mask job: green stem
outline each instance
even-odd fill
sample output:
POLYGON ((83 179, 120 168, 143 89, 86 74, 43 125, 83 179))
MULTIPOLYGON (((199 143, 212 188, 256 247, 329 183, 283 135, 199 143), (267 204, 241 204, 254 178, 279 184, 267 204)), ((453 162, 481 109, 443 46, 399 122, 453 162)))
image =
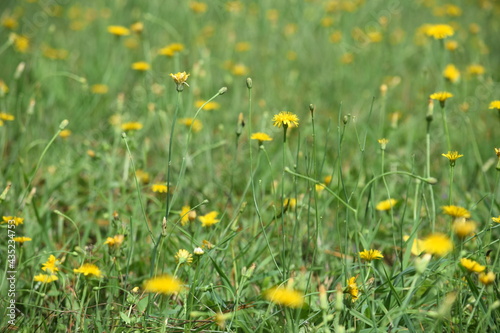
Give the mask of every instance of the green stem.
POLYGON ((446 110, 444 104, 441 108, 442 112, 442 116, 443 124, 444 129, 447 142, 448 151, 451 151, 451 142, 449 134, 448 126, 447 121, 446 110))
POLYGON ((450 175, 449 192, 449 205, 452 205, 452 192, 454 176, 454 166, 450 166, 450 175))

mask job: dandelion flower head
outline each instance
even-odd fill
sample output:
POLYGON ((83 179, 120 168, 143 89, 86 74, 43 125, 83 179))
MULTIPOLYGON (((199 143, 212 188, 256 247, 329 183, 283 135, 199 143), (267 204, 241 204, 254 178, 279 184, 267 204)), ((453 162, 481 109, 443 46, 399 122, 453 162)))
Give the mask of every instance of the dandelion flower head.
POLYGON ((427 35, 432 37, 435 39, 443 39, 454 35, 454 30, 450 25, 444 24, 435 24, 437 25, 433 25, 429 26, 426 32, 427 35))
POLYGON ((299 308, 303 305, 304 301, 304 297, 303 293, 295 290, 283 287, 275 287, 268 290, 263 294, 265 298, 273 303, 285 306, 291 308, 299 308))
POLYGON ((163 275, 146 280, 144 284, 144 288, 146 292, 158 293, 168 295, 177 293, 182 290, 182 285, 181 281, 174 277, 167 275, 163 275))
POLYGON ((192 254, 188 251, 184 249, 179 249, 175 256, 175 258, 177 263, 180 264, 184 264, 184 263, 188 264, 188 265, 192 263, 193 259, 193 258, 192 254))
POLYGON ((445 214, 451 216, 455 218, 463 217, 464 218, 470 218, 471 216, 470 212, 466 209, 460 206, 448 205, 449 206, 444 206, 442 207, 444 215, 445 214))
POLYGON ((431 254, 436 255, 440 257, 444 256, 453 250, 453 244, 447 235, 436 233, 430 235, 424 239, 423 243, 425 252, 431 254))
POLYGON ((217 217, 219 213, 215 211, 213 211, 209 213, 202 216, 198 217, 203 227, 205 227, 210 226, 219 222, 220 220, 215 217, 217 217))
POLYGON ((365 260, 368 261, 376 260, 384 258, 384 257, 380 251, 378 250, 371 249, 369 250, 365 250, 359 253, 360 258, 365 260))
POLYGON ((473 260, 465 258, 461 258, 463 259, 460 259, 460 264, 470 272, 479 273, 483 272, 486 268, 485 266, 481 265, 477 262, 473 260))
POLYGON ((273 117, 272 122, 273 120, 273 125, 276 127, 282 127, 280 126, 287 127, 294 126, 298 127, 299 123, 299 118, 294 114, 290 112, 286 111, 281 111, 273 117))
POLYGON ((98 277, 98 278, 102 276, 102 274, 100 270, 96 265, 88 263, 86 263, 82 265, 77 269, 73 269, 74 273, 82 274, 85 276, 89 276, 89 275, 93 276, 98 277))
POLYGON ((389 210, 396 205, 397 201, 397 200, 392 198, 390 199, 379 202, 376 206, 376 210, 382 211, 386 211, 389 210))

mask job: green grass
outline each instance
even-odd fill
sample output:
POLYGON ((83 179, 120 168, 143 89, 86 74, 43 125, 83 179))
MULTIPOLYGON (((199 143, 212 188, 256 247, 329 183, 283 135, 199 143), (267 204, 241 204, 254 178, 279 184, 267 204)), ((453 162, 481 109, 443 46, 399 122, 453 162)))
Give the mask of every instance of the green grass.
POLYGON ((6 0, 0 15, 0 79, 9 89, 0 95, 0 112, 6 113, 0 131, 0 214, 25 218, 14 231, 33 240, 15 245, 15 298, 9 293, 9 223, 2 223, 0 301, 0 328, 9 331, 9 301, 16 299, 15 327, 22 332, 345 332, 495 332, 500 318, 497 279, 487 286, 460 264, 460 258, 470 258, 485 266, 487 272, 499 273, 498 224, 491 219, 500 215, 498 158, 495 153, 499 110, 488 109, 490 102, 499 99, 498 37, 500 26, 495 18, 500 8, 492 2, 455 1, 462 14, 450 17, 448 4, 435 1, 277 1, 207 2, 206 12, 195 12, 188 1, 97 1, 73 5, 66 1, 39 2, 6 0), (412 243, 435 233, 445 234, 453 243, 453 250, 442 256, 412 255, 412 243), (447 204, 466 208, 477 225, 474 231, 461 239, 453 230, 454 219, 442 212, 447 204), (145 281, 164 274, 175 276, 183 285, 181 292, 165 295, 146 292, 145 281), (271 302, 265 292, 277 285, 299 291, 303 305, 289 307, 271 302), (423 24, 452 24, 456 34, 440 41, 421 33, 423 24), (46 283, 34 281, 51 254, 60 261, 57 281, 46 283), (286 110, 299 116, 299 126, 286 129, 273 126, 272 116, 286 110), (142 21, 145 30, 118 38, 107 32, 108 25, 128 26, 142 21), (429 96, 436 91, 450 91, 453 95, 442 109, 438 100, 429 116, 429 96), (189 264, 180 264, 174 256, 181 248, 193 253, 198 246, 205 251, 189 264), (84 263, 96 264, 103 274, 100 278, 74 273, 84 263), (462 72, 458 82, 451 82, 442 75, 447 64, 453 64, 462 72), (184 91, 179 92, 169 73, 190 73, 184 91), (367 262, 358 255, 365 249, 378 249, 385 258, 367 262), (185 47, 172 56, 158 55, 160 48, 179 42, 185 47), (200 216, 216 211, 219 223, 202 228, 200 216), (198 216, 183 226, 180 211, 187 205, 198 216), (264 132, 274 139, 260 145, 249 137, 256 132, 264 132), (212 100, 219 104, 217 110, 203 111, 195 102, 212 100), (452 150, 463 154, 452 169, 444 154, 452 150), (130 68, 135 61, 148 61, 152 68, 144 73, 130 68), (387 211, 376 210, 377 203, 392 198, 398 203, 387 211), (351 297, 347 280, 357 276, 358 300, 351 297), (203 126, 199 131, 180 122, 183 118, 196 118, 203 126), (111 247, 104 242, 115 235, 125 235, 122 245, 111 247), (123 132, 120 123, 140 122, 142 129, 123 132), (484 65, 484 74, 468 74, 470 64, 484 65), (153 193, 152 184, 168 184, 168 193, 153 193), (109 89, 104 95, 92 92, 94 84, 105 84, 109 89), (459 47, 451 52, 444 44, 453 39, 459 47), (30 41, 27 49, 20 48, 23 34, 30 41), (59 135, 64 128, 72 132, 66 139, 59 135), (384 150, 378 139, 389 139, 384 150), (148 173, 147 180, 136 171, 148 173))

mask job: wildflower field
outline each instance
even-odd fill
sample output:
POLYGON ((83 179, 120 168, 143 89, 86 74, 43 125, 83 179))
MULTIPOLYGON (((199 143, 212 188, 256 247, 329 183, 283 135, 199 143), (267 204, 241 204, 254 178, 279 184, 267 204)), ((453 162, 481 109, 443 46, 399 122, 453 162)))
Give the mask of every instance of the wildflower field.
POLYGON ((500 121, 499 2, 492 0, 402 0, 144 1, 1 0, 0 9, 0 332, 500 332, 500 245, 500 141, 497 133, 500 121))

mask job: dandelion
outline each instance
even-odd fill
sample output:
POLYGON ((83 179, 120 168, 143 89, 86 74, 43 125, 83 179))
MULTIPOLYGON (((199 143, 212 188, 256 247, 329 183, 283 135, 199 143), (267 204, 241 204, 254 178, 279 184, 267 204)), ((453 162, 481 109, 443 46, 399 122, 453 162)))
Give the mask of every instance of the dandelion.
MULTIPOLYGON (((423 240, 416 238, 415 238, 412 245, 411 250, 411 254, 418 256, 424 251, 424 244, 423 240)), ((410 237, 406 235, 404 237, 403 235, 403 240, 406 242, 410 237)))
POLYGON ((107 27, 107 31, 111 34, 115 36, 126 36, 130 34, 130 32, 128 28, 122 26, 118 26, 114 25, 113 26, 109 26, 107 27))
POLYGON ((324 184, 315 184, 315 191, 318 193, 322 192, 325 189, 326 185, 324 184))
POLYGON ((14 224, 17 226, 24 223, 24 218, 12 216, 4 216, 2 217, 3 221, 0 224, 14 224))
POLYGON ((180 265, 184 264, 184 263, 188 264, 188 265, 192 263, 193 259, 193 258, 192 254, 188 251, 184 249, 179 249, 175 256, 176 262, 180 265))
POLYGON ((347 288, 343 291, 351 296, 353 302, 357 300, 359 296, 359 290, 356 282, 357 276, 356 276, 349 278, 347 281, 347 288))
POLYGON ((256 132, 251 135, 250 139, 259 141, 258 142, 260 147, 262 145, 264 141, 271 141, 273 140, 270 136, 265 133, 260 132, 256 132))
POLYGON ((242 64, 237 64, 233 66, 231 71, 233 75, 240 76, 248 75, 249 71, 248 67, 242 64))
POLYGON ((179 118, 179 123, 185 125, 186 127, 191 128, 193 132, 200 132, 203 127, 202 123, 200 120, 193 118, 181 118, 180 120, 179 118))
POLYGON ((245 52, 251 49, 251 44, 248 42, 237 42, 235 46, 235 51, 238 52, 245 52))
POLYGON ((441 155, 449 159, 450 165, 452 167, 456 166, 455 165, 455 161, 459 158, 464 156, 456 151, 448 151, 448 153, 446 154, 442 153, 444 154, 441 155))
POLYGON ((178 92, 184 91, 183 90, 185 85, 189 87, 189 86, 186 81, 190 75, 191 74, 186 74, 186 72, 179 72, 175 74, 170 73, 170 75, 173 79, 176 84, 177 88, 176 88, 178 92))
POLYGON ((326 176, 323 179, 324 183, 327 185, 329 185, 330 184, 332 180, 332 176, 330 175, 326 176))
POLYGON ((387 145, 389 141, 388 139, 384 138, 380 139, 378 141, 379 145, 380 143, 381 149, 381 150, 385 150, 387 145))
POLYGON ((207 4, 202 2, 195 1, 191 1, 189 4, 190 9, 194 12, 197 13, 203 13, 207 11, 207 4))
POLYGON ((294 114, 290 112, 286 111, 282 111, 273 116, 272 122, 273 120, 273 126, 278 127, 284 126, 282 127, 287 128, 290 126, 294 126, 298 127, 299 123, 299 118, 294 114))
POLYGON ((14 241, 19 243, 22 244, 25 242, 32 241, 32 238, 28 237, 24 237, 24 236, 22 237, 14 237, 13 239, 14 241))
POLYGON ((473 234, 475 232, 476 228, 476 223, 472 221, 468 221, 464 218, 463 217, 461 218, 457 218, 453 223, 452 228, 454 232, 458 237, 463 238, 473 234))
POLYGON ((375 208, 379 211, 387 211, 389 210, 396 205, 397 201, 397 200, 392 198, 380 202, 378 203, 377 204, 375 208))
POLYGON ((220 220, 215 218, 217 217, 219 213, 215 211, 213 211, 211 212, 199 217, 198 218, 202 224, 202 227, 206 227, 210 226, 214 224, 217 224, 220 220))
MULTIPOLYGON (((2 97, 8 93, 9 92, 9 88, 6 83, 2 80, 0 80, 0 97, 2 97)), ((19 69, 19 66, 18 67, 19 69)))
POLYGON ((264 293, 264 297, 273 303, 285 306, 291 308, 299 308, 303 306, 304 300, 304 296, 302 292, 294 290, 289 288, 281 287, 275 287, 268 290, 264 293))
POLYGON ((85 276, 92 276, 92 275, 98 278, 102 276, 102 274, 100 270, 96 265, 89 263, 84 263, 86 264, 82 264, 78 269, 73 269, 74 273, 82 274, 85 276))
POLYGON ((496 100, 491 102, 490 101, 489 108, 490 109, 496 109, 500 111, 500 100, 496 100))
POLYGON ((432 25, 427 29, 426 33, 427 35, 432 37, 435 39, 443 39, 454 35, 454 30, 450 25, 444 24, 435 24, 437 25, 432 25))
POLYGON ((28 38, 26 36, 20 35, 15 35, 14 42, 14 47, 16 51, 22 53, 26 53, 28 50, 30 46, 30 42, 28 38))
POLYGON ((500 223, 500 216, 496 217, 493 217, 491 218, 493 222, 498 223, 500 223))
POLYGON ((287 198, 283 200, 284 211, 287 211, 289 209, 293 209, 295 208, 297 204, 297 200, 294 198, 287 198))
POLYGON ((138 62, 134 62, 131 66, 131 67, 133 70, 142 71, 146 71, 150 70, 151 67, 150 64, 144 61, 140 61, 138 62))
POLYGON ((443 75, 445 78, 446 79, 452 83, 455 83, 459 80, 460 76, 460 71, 452 64, 450 64, 446 66, 443 72, 443 75))
POLYGON ((360 258, 365 260, 368 261, 376 260, 384 258, 384 257, 380 251, 379 250, 375 250, 371 249, 369 250, 365 250, 359 253, 360 258))
POLYGON ((61 263, 60 262, 54 255, 50 255, 46 262, 42 264, 42 270, 49 273, 54 273, 60 270, 58 268, 57 266, 61 263))
POLYGON ((95 84, 91 86, 91 89, 90 89, 93 94, 105 94, 109 91, 109 87, 107 85, 103 84, 95 84))
POLYGON ((124 239, 124 235, 116 235, 112 237, 107 237, 106 242, 105 240, 104 244, 109 246, 110 247, 118 247, 123 243, 124 239))
POLYGON ((473 260, 465 258, 461 258, 463 259, 460 259, 460 264, 470 272, 479 273, 483 272, 486 268, 486 267, 481 265, 477 262, 473 260))
POLYGON ((160 184, 156 183, 158 184, 154 184, 151 186, 151 190, 156 193, 167 193, 168 191, 168 186, 164 184, 160 184))
POLYGON ((167 275, 163 275, 146 280, 144 284, 144 288, 146 292, 158 293, 168 295, 177 293, 182 290, 182 284, 180 280, 174 277, 167 275))
POLYGON ((437 100, 439 101, 442 108, 444 108, 446 100, 449 98, 453 97, 453 93, 452 95, 451 93, 444 91, 441 92, 437 92, 430 95, 429 98, 434 99, 432 100, 437 100))
POLYGON ((470 212, 466 209, 460 206, 448 205, 449 206, 444 206, 442 207, 444 215, 445 214, 451 216, 454 218, 458 218, 461 217, 466 218, 470 218, 471 216, 470 212))
POLYGON ((453 245, 451 241, 448 236, 438 233, 429 235, 423 242, 424 247, 424 251, 430 254, 440 256, 440 257, 444 256, 453 250, 453 245))
POLYGON ((472 75, 479 76, 484 74, 485 73, 485 69, 484 66, 477 64, 472 64, 467 67, 467 73, 472 76, 472 75))
POLYGON ((144 24, 141 22, 136 22, 130 26, 130 30, 135 33, 137 34, 141 34, 143 32, 144 28, 144 24))
POLYGON ((0 120, 7 121, 13 121, 15 118, 15 116, 4 112, 0 112, 0 120))
POLYGON ((8 29, 13 30, 17 29, 18 25, 18 21, 13 17, 9 16, 7 16, 3 18, 1 24, 2 26, 8 29))
POLYGON ((495 281, 496 276, 493 272, 489 271, 491 272, 485 273, 483 272, 479 274, 479 280, 483 285, 487 286, 491 284, 495 281))
POLYGON ((121 129, 124 131, 133 131, 142 129, 143 127, 142 123, 138 122, 126 122, 121 125, 121 129))
POLYGON ((150 174, 141 169, 137 169, 135 174, 137 178, 138 178, 141 183, 145 184, 149 183, 150 179, 150 174))
POLYGON ((67 139, 72 134, 71 130, 67 129, 63 129, 65 130, 62 130, 59 134, 60 137, 64 139, 67 139))
POLYGON ((51 274, 51 275, 44 274, 41 274, 34 276, 34 281, 43 283, 47 284, 55 281, 59 279, 58 278, 56 275, 51 274))
POLYGON ((457 50, 459 45, 457 41, 451 40, 449 40, 445 42, 445 48, 450 51, 454 51, 457 50))
POLYGON ((185 205, 187 206, 183 206, 180 213, 179 214, 181 218, 181 225, 185 225, 189 222, 191 222, 195 220, 197 215, 196 212, 197 211, 191 210, 190 206, 185 205))
POLYGON ((196 108, 200 108, 203 106, 203 111, 204 110, 207 111, 211 111, 216 110, 220 108, 220 104, 214 101, 211 101, 207 103, 203 100, 199 100, 195 102, 195 106, 196 108), (204 104, 205 104, 204 107, 203 104, 204 104))

